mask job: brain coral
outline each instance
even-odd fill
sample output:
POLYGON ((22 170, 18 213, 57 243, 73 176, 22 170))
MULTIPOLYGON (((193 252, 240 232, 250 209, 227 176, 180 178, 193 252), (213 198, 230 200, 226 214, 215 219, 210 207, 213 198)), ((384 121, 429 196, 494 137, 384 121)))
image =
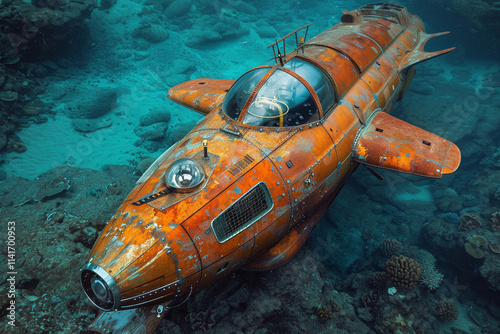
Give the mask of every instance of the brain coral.
POLYGON ((397 287, 409 289, 416 286, 421 275, 421 267, 414 259, 401 255, 391 259, 387 261, 385 265, 387 273, 389 277, 394 283, 397 287))

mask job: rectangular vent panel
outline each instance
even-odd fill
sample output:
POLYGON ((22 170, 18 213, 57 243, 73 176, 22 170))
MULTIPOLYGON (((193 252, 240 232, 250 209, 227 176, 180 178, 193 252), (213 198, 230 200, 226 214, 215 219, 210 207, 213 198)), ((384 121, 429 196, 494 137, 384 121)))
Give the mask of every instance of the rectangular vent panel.
POLYGON ((212 228, 219 243, 223 243, 238 234, 268 213, 273 207, 273 203, 271 195, 268 188, 264 182, 260 182, 237 200, 216 218, 212 222, 212 228))
POLYGON ((243 170, 255 160, 249 155, 247 153, 243 158, 238 161, 234 166, 230 168, 229 172, 234 176, 239 173, 243 170))

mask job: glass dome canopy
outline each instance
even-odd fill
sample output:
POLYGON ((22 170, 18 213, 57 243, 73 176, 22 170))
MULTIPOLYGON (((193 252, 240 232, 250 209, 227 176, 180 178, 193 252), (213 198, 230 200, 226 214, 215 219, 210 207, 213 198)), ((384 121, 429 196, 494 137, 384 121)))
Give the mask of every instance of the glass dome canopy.
POLYGON ((243 75, 231 88, 224 99, 223 111, 231 118, 239 121, 244 124, 252 126, 279 127, 287 127, 296 126, 320 120, 323 115, 336 101, 335 91, 331 82, 323 72, 311 63, 295 56, 282 67, 260 67, 252 70, 243 75))

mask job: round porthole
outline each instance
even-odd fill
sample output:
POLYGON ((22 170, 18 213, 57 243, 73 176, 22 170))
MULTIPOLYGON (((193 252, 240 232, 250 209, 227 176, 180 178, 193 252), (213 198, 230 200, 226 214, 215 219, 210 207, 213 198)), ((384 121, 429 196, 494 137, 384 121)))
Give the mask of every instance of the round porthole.
POLYGON ((165 183, 168 187, 176 190, 182 192, 186 192, 196 187, 202 183, 205 177, 205 173, 203 167, 196 161, 192 159, 187 158, 183 158, 173 162, 167 170, 164 177, 165 179, 165 183))

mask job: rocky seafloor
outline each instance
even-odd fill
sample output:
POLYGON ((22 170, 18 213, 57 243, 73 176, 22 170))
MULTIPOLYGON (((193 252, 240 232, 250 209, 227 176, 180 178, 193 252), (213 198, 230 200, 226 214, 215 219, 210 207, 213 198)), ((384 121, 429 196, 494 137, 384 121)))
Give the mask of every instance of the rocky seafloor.
MULTIPOLYGON (((154 156, 183 136, 199 117, 166 103, 164 93, 175 84, 198 77, 219 77, 235 79, 250 67, 261 65, 239 55, 244 52, 264 61, 271 55, 262 51, 275 38, 314 20, 316 33, 338 21, 340 10, 358 8, 362 3, 335 4, 335 18, 324 14, 328 1, 303 4, 231 1, 155 1, 135 2, 51 1, 31 3, 19 0, 1 2, 0 115, 0 148, 2 152, 0 176, 0 216, 3 223, 16 222, 16 328, 7 325, 9 284, 3 269, 0 278, 0 312, 2 331, 20 333, 86 333, 86 327, 97 314, 84 295, 79 284, 79 271, 98 235, 154 156), (59 137, 53 146, 71 147, 77 152, 54 151, 42 140, 50 134, 33 131, 38 137, 29 142, 23 131, 57 122, 59 137), (118 140, 130 143, 122 152, 111 148, 118 140), (105 159, 116 154, 123 160, 105 159)), ((268 272, 238 272, 193 295, 184 305, 171 309, 156 333, 500 333, 500 93, 500 67, 494 56, 499 37, 492 33, 497 27, 498 3, 491 1, 436 2, 429 16, 448 13, 445 19, 431 21, 432 26, 471 34, 451 40, 459 47, 451 55, 418 65, 416 77, 405 99, 395 109, 396 116, 455 142, 463 152, 460 170, 437 181, 382 171, 385 180, 381 182, 361 167, 354 174, 296 257, 282 268, 268 272), (485 41, 489 33, 491 37, 482 56, 472 57, 468 40, 485 41), (408 268, 402 278, 394 268, 398 266, 408 268)), ((425 8, 430 3, 411 1, 403 4, 419 8, 426 23, 425 8)), ((8 250, 2 246, 2 267, 7 266, 8 250)), ((7 240, 7 226, 0 231, 1 240, 7 240)))
MULTIPOLYGON (((171 310, 158 328, 157 333, 482 333, 498 333, 500 329, 500 253, 492 246, 500 244, 500 233, 498 229, 498 205, 493 194, 479 192, 492 184, 500 169, 480 166, 477 177, 464 182, 469 191, 466 196, 458 194, 454 188, 408 177, 398 186, 413 193, 424 187, 429 187, 433 201, 388 201, 379 194, 391 192, 391 184, 379 181, 366 171, 359 170, 348 183, 301 251, 284 267, 268 272, 238 272, 195 294, 184 304, 171 310), (390 269, 395 262, 409 262, 409 272, 419 267, 420 277, 406 281, 390 269), (471 252, 467 247, 468 243, 473 245, 471 252)), ((17 247, 16 262, 16 322, 19 333, 86 333, 86 327, 97 314, 84 295, 79 284, 79 271, 100 231, 138 178, 140 171, 131 167, 109 165, 99 171, 69 167, 57 168, 32 181, 20 178, 10 178, 2 183, 0 198, 0 215, 16 222, 17 247)), ((1 316, 5 318, 9 300, 4 293, 0 296, 1 316)), ((0 287, 5 290, 7 282, 3 279, 0 287)), ((7 255, 4 247, 1 254, 7 255)))

